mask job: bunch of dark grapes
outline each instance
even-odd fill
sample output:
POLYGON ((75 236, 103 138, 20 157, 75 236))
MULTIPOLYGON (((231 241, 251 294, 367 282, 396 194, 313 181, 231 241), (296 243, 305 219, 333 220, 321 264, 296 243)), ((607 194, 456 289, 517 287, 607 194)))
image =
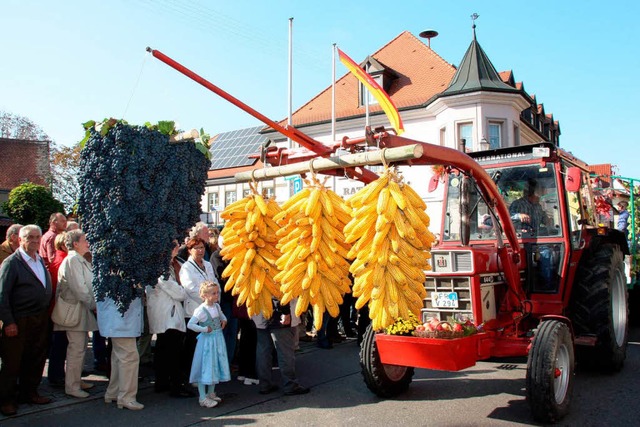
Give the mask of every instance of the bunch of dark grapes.
POLYGON ((94 129, 82 152, 79 177, 80 189, 78 211, 91 248, 94 271, 93 285, 97 301, 107 297, 113 299, 122 313, 127 310, 131 301, 141 296, 146 285, 155 285, 159 276, 167 272, 170 261, 173 239, 184 237, 184 232, 199 220, 201 201, 210 161, 189 141, 170 144, 168 136, 145 127, 117 123, 104 136, 94 129))

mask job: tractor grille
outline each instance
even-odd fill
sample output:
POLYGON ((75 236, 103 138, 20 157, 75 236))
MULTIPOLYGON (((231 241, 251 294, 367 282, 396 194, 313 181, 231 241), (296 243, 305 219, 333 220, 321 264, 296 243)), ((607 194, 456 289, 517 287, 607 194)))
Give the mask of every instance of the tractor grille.
POLYGON ((432 251, 432 257, 431 264, 434 272, 441 273, 452 273, 456 272, 473 273, 472 253, 470 251, 432 251))
POLYGON ((429 317, 436 316, 443 321, 458 314, 473 321, 471 286, 471 281, 470 277, 427 277, 425 284, 427 292, 427 297, 424 301, 424 307, 422 310, 422 321, 425 322, 429 317), (432 294, 437 292, 445 292, 447 293, 456 292, 458 297, 458 308, 433 307, 432 294))

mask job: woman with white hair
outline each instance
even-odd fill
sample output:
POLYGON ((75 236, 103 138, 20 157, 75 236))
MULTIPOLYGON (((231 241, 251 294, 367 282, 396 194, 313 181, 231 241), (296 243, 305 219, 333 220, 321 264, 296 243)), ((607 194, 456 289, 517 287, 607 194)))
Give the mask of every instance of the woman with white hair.
POLYGON ((77 303, 81 305, 79 323, 74 326, 62 326, 54 323, 54 331, 66 331, 68 342, 66 362, 65 387, 65 394, 78 398, 85 398, 90 395, 85 390, 91 388, 93 384, 82 382, 81 376, 88 339, 88 332, 98 329, 95 315, 96 303, 92 286, 93 276, 91 266, 82 256, 89 251, 89 246, 84 233, 80 230, 73 230, 66 233, 65 244, 69 252, 60 266, 58 273, 58 279, 57 296, 69 303, 77 303))

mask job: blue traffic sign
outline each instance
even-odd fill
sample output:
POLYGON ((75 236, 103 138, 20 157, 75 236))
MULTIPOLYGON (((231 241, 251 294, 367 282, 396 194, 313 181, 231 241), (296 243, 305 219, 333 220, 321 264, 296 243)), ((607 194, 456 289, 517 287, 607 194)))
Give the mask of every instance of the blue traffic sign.
POLYGON ((293 179, 293 193, 295 194, 302 190, 303 184, 301 177, 295 177, 297 178, 293 179))

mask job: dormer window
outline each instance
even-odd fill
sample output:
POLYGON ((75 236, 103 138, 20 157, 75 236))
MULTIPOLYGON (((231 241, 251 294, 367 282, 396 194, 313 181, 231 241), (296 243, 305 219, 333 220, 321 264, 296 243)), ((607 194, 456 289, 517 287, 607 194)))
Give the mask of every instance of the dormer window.
MULTIPOLYGON (((368 98, 368 105, 374 105, 378 104, 378 101, 362 83, 359 83, 359 102, 361 107, 367 105, 367 96, 368 98)), ((383 84, 382 74, 375 75, 377 76, 372 76, 373 80, 382 87, 384 87, 383 84)))
MULTIPOLYGON (((399 76, 391 69, 383 65, 370 55, 361 66, 383 90, 389 94, 390 89, 394 80, 399 76)), ((368 105, 375 105, 379 103, 362 83, 359 82, 359 103, 360 107, 364 107, 368 101, 368 105)))

